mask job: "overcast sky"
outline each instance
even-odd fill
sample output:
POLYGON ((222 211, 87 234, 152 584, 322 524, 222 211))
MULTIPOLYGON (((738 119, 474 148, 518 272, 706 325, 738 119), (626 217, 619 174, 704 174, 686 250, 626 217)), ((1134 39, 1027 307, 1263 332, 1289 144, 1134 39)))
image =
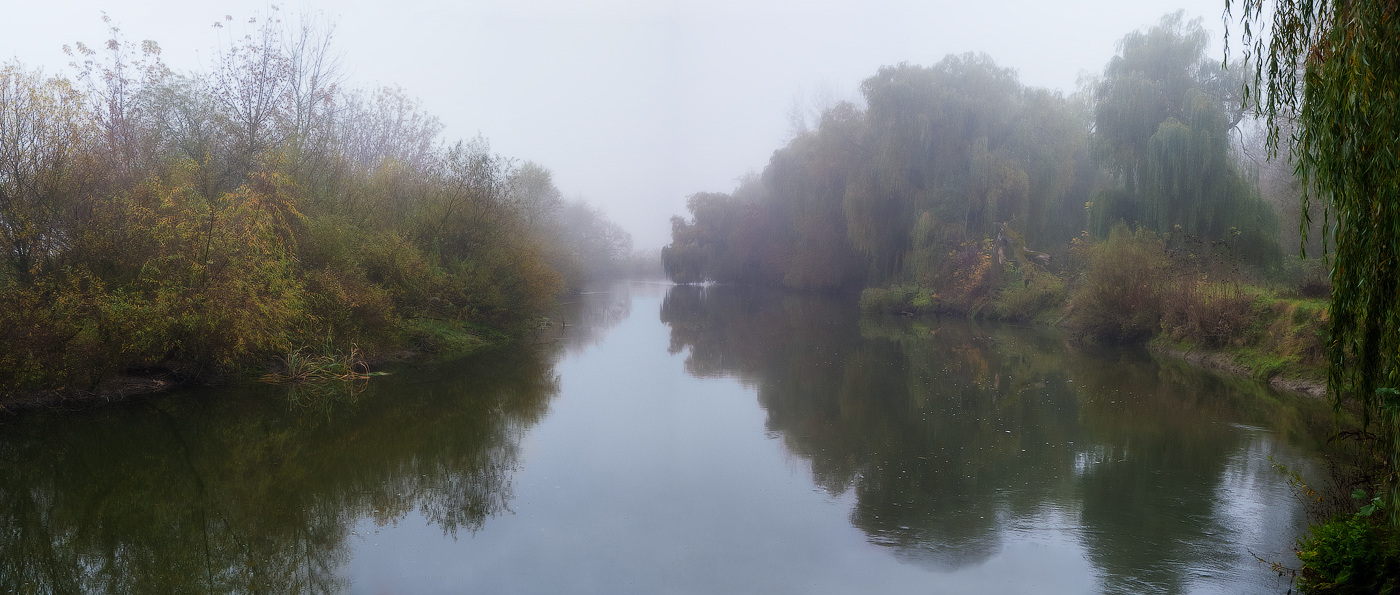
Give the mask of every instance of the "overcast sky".
MULTIPOLYGON (((1203 21, 1216 40, 1213 52, 1220 55, 1223 0, 1086 0, 1059 2, 995 0, 949 2, 901 0, 508 0, 283 2, 280 15, 322 11, 337 24, 336 44, 354 85, 398 84, 444 122, 448 141, 483 134, 496 152, 548 166, 565 196, 586 198, 631 232, 638 248, 657 248, 669 241, 669 216, 684 213, 684 197, 699 191, 729 191, 741 175, 762 170, 772 152, 788 140, 793 104, 858 98, 857 85, 881 66, 904 62, 928 65, 951 53, 979 51, 1019 72, 1022 83, 1074 92, 1080 73, 1100 73, 1122 36, 1180 8, 1203 21)), ((107 38, 100 16, 104 9, 133 41, 151 39, 162 45, 164 60, 176 70, 195 71, 208 62, 218 38, 211 24, 231 14, 237 24, 266 11, 268 2, 175 0, 29 0, 10 7, 0 25, 0 57, 53 73, 70 71, 60 46, 80 40, 94 46, 107 38)))

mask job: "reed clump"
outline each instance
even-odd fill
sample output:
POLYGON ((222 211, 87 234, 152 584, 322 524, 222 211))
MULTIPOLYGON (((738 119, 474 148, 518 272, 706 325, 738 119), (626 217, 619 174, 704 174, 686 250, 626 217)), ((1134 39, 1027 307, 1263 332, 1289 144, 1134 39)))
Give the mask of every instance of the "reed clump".
POLYGON ((271 384, 296 384, 319 383, 333 381, 347 381, 364 380, 376 375, 383 375, 387 372, 371 372, 370 367, 357 346, 352 345, 349 351, 332 353, 312 354, 305 348, 294 350, 279 358, 281 369, 263 375, 259 380, 271 384))

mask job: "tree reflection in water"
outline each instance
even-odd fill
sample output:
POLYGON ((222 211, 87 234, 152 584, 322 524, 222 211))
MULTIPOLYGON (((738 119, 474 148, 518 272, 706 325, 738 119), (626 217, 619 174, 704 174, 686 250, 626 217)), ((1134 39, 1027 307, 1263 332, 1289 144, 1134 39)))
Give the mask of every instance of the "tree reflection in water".
POLYGON ((354 528, 363 518, 387 526, 415 512, 450 536, 478 531, 492 517, 508 509, 522 435, 544 415, 560 384, 552 365, 561 353, 591 344, 630 313, 631 285, 620 284, 583 293, 557 313, 568 329, 544 329, 530 342, 461 361, 424 365, 370 381, 361 390, 311 391, 268 386, 183 392, 84 412, 61 412, 0 421, 0 593, 135 592, 338 592, 350 587, 340 575, 348 559, 354 528))
POLYGON ((547 351, 518 349, 473 359, 447 369, 410 371, 373 381, 359 398, 332 402, 331 409, 289 406, 283 388, 269 387, 173 395, 95 411, 7 421, 0 429, 0 592, 336 592, 348 587, 336 574, 347 559, 347 543, 357 520, 368 517, 380 524, 394 523, 415 510, 449 534, 475 531, 508 504, 521 433, 540 418, 558 387, 547 351))
MULTIPOLYGON (((1051 534, 1092 561, 1104 592, 1154 592, 1235 591, 1229 577, 1263 575, 1245 550, 1286 552, 1295 526, 1293 502, 1263 460, 1304 461, 1331 422, 1325 403, 1296 403, 1242 381, 1225 380, 1133 351, 1072 349, 1052 333, 960 321, 861 320, 851 298, 805 297, 719 287, 675 287, 667 293, 661 312, 673 353, 686 353, 685 369, 695 377, 733 376, 754 389, 769 432, 809 466, 813 482, 829 494, 851 496, 850 522, 870 540, 909 562, 941 572, 981 565, 1013 544, 1051 534)), ((522 435, 544 415, 561 384, 551 363, 560 352, 588 347, 629 312, 629 292, 588 293, 562 314, 569 330, 543 329, 532 345, 455 364, 420 368, 373 380, 356 399, 321 399, 317 407, 292 406, 280 388, 208 391, 137 401, 100 410, 4 421, 0 432, 0 592, 327 592, 349 588, 341 576, 366 520, 388 526, 418 513, 450 537, 479 530, 510 504, 522 435)))
MULTIPOLYGON (((833 495, 855 492, 851 521, 874 543, 892 548, 902 558, 945 571, 980 564, 1031 527, 1057 527, 1086 549, 1107 592, 1181 592, 1194 575, 1254 564, 1238 542, 1241 532, 1220 525, 1237 504, 1222 498, 1241 452, 1263 449, 1278 454, 1312 451, 1331 425, 1326 406, 1280 397, 1251 382, 1224 379, 1131 350, 1076 349, 1053 333, 959 320, 918 321, 859 318, 853 298, 798 296, 735 288, 678 286, 667 295, 660 318, 671 327, 671 352, 687 351, 686 370, 696 376, 732 375, 755 387, 770 430, 780 436, 788 450, 809 461, 814 482, 833 495), (1245 431, 1240 425, 1269 427, 1269 433, 1245 431)), ((1295 507, 1287 506, 1255 521, 1272 525, 1274 541, 1287 544, 1297 522, 1295 507)))

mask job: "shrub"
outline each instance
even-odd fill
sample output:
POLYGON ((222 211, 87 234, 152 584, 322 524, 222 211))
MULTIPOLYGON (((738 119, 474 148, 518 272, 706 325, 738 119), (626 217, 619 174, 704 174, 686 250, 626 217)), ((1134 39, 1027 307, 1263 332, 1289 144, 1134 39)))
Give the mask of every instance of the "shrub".
POLYGON ((1024 263, 1009 275, 996 300, 995 309, 997 316, 1003 319, 1015 321, 1028 321, 1036 318, 1043 313, 1063 304, 1066 293, 1065 284, 1060 278, 1034 265, 1024 263))
POLYGON ((868 313, 889 314, 916 314, 930 312, 929 290, 921 288, 915 285, 895 285, 887 288, 868 288, 862 291, 860 299, 860 306, 863 311, 868 313))
POLYGON ((1231 343, 1241 344, 1249 338, 1248 329, 1260 318, 1256 310, 1256 296, 1244 291, 1235 283, 1212 283, 1203 278, 1194 278, 1187 276, 1172 284, 1163 292, 1161 325, 1163 333, 1169 338, 1180 341, 1188 341, 1204 346, 1216 348, 1226 346, 1231 343))
POLYGON ((1285 260, 1278 278, 1281 282, 1299 297, 1307 299, 1321 299, 1330 297, 1332 288, 1329 273, 1331 258, 1300 258, 1294 257, 1285 260))
POLYGON ((235 118, 216 97, 238 92, 222 86, 234 79, 266 91, 284 86, 287 70, 229 61, 214 79, 172 77, 167 69, 141 66, 142 80, 123 78, 122 64, 93 57, 83 68, 91 96, 59 78, 46 79, 17 65, 0 67, 0 94, 15 101, 0 102, 0 144, 19 151, 0 151, 0 248, 0 406, 43 392, 70 395, 95 392, 113 374, 173 372, 178 376, 225 375, 262 366, 277 354, 300 354, 308 344, 353 344, 367 350, 430 337, 440 344, 482 343, 511 336, 550 306, 563 285, 549 258, 588 242, 607 248, 608 258, 624 258, 631 240, 597 211, 577 239, 554 237, 569 229, 558 217, 558 192, 543 169, 524 167, 491 151, 484 139, 443 147, 438 141, 439 123, 393 93, 369 100, 325 89, 293 126, 280 126, 308 105, 271 98, 265 126, 235 118), (115 83, 138 101, 111 103, 100 87, 115 83), (430 319, 459 332, 425 333, 408 319, 430 319))
POLYGON ((1303 565, 1300 571, 1297 586, 1302 593, 1335 595, 1394 593, 1400 590, 1400 547, 1394 530, 1387 527, 1378 515, 1359 513, 1337 518, 1325 524, 1313 527, 1309 536, 1300 543, 1297 555, 1303 565))
POLYGON ((1105 342, 1129 342, 1145 340, 1158 330, 1161 317, 1161 285, 1169 266, 1161 239, 1154 233, 1145 230, 1131 231, 1121 223, 1113 227, 1108 240, 1088 247, 1087 265, 1082 284, 1070 299, 1067 325, 1082 337, 1105 342))

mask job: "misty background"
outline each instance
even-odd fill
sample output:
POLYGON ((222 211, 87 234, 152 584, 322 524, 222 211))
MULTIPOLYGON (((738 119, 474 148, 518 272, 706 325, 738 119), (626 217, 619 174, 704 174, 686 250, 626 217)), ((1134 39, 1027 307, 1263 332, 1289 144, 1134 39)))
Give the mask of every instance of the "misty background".
POLYGON ((0 25, 0 57, 53 73, 73 73, 61 46, 80 41, 95 46, 109 37, 100 16, 105 11, 128 39, 158 41, 164 61, 177 71, 207 71, 220 44, 257 27, 247 20, 267 14, 290 18, 320 13, 336 26, 333 43, 349 85, 397 85, 443 122, 446 141, 484 135, 496 153, 546 166, 567 198, 587 200, 632 234, 637 249, 652 251, 670 241, 670 216, 685 213, 685 197, 700 191, 729 191, 743 175, 759 171, 804 119, 811 124, 822 108, 838 100, 860 101, 855 87, 884 64, 933 64, 952 52, 985 51, 998 65, 1017 69, 1022 84, 1074 93, 1083 77, 1098 76, 1125 34, 1156 22, 1164 14, 1183 8, 1188 19, 1201 16, 1213 39, 1208 55, 1221 56, 1223 2, 1036 2, 780 1, 696 0, 652 2, 642 0, 471 2, 384 2, 288 3, 273 11, 267 2, 96 1, 84 0, 19 5, 0 25))

